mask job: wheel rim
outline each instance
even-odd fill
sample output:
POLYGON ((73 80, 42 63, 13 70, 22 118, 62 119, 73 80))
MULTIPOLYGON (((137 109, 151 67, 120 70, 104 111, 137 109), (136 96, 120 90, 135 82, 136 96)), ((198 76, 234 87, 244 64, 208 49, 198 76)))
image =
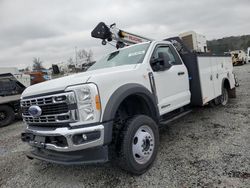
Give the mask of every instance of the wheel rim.
POLYGON ((224 89, 222 95, 222 103, 221 101, 222 105, 226 105, 228 101, 228 94, 226 89, 224 89))
POLYGON ((143 125, 137 130, 134 137, 133 136, 132 148, 133 156, 136 162, 140 164, 144 164, 148 162, 150 159, 154 151, 155 144, 155 140, 153 132, 151 128, 147 125, 143 125))
POLYGON ((0 121, 2 121, 6 119, 6 114, 5 113, 1 111, 0 114, 0 121))

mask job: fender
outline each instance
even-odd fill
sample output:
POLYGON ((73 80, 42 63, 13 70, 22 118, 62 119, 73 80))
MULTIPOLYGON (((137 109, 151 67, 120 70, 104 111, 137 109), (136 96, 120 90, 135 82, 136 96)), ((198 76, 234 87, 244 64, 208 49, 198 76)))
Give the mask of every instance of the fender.
POLYGON ((223 78, 222 81, 221 92, 222 90, 225 86, 228 90, 228 93, 230 98, 236 98, 236 91, 235 87, 232 87, 229 80, 227 79, 229 78, 223 78))
POLYGON ((157 105, 155 96, 146 88, 139 84, 130 83, 132 84, 126 84, 118 88, 111 96, 105 108, 103 115, 102 122, 105 124, 104 129, 105 133, 104 140, 104 144, 108 144, 112 141, 113 123, 116 113, 120 105, 123 101, 124 99, 130 95, 135 94, 140 96, 143 97, 146 102, 150 108, 152 115, 153 113, 153 119, 157 122, 155 123, 159 123, 159 117, 160 117, 157 105))
POLYGON ((133 84, 126 84, 118 88, 111 96, 105 108, 103 115, 102 121, 104 122, 112 120, 115 118, 116 112, 118 109, 123 100, 130 95, 135 94, 140 96, 144 98, 146 102, 152 111, 153 117, 152 117, 157 123, 159 119, 159 113, 155 97, 148 89, 143 86, 139 84, 131 83, 133 84))

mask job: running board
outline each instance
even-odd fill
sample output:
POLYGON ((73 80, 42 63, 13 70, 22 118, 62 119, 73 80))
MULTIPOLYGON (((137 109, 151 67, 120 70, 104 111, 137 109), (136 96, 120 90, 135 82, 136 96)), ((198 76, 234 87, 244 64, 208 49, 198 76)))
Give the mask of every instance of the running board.
POLYGON ((161 121, 160 120, 160 125, 165 125, 182 117, 190 113, 191 112, 193 111, 191 110, 187 110, 189 111, 185 111, 181 113, 180 113, 177 115, 171 118, 164 121, 165 120, 161 121))

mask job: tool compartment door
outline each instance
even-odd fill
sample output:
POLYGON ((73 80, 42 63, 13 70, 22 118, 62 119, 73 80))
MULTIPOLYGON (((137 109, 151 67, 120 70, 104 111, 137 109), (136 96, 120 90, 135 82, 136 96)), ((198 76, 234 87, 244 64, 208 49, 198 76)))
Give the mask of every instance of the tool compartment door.
POLYGON ((231 58, 226 56, 212 56, 214 57, 210 57, 210 63, 212 67, 212 71, 214 88, 214 99, 222 94, 222 84, 223 78, 232 78, 234 77, 229 75, 231 71, 233 70, 229 68, 232 67, 231 58))
POLYGON ((202 97, 203 105, 212 100, 213 98, 214 100, 215 93, 214 84, 213 82, 214 78, 212 66, 210 57, 202 56, 198 56, 197 58, 199 73, 201 88, 202 97))
POLYGON ((221 84, 223 69, 223 65, 224 57, 210 57, 210 61, 212 68, 212 73, 214 88, 214 98, 215 98, 221 95, 222 91, 221 84))

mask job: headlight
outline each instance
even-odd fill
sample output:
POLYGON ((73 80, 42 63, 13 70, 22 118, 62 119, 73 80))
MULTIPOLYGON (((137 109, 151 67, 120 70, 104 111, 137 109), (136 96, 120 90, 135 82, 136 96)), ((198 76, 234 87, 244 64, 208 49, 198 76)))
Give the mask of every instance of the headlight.
POLYGON ((96 122, 100 121, 101 110, 101 106, 99 96, 98 90, 95 84, 90 84, 77 85, 66 88, 66 91, 74 91, 74 92, 76 96, 77 103, 79 115, 79 121, 81 122, 71 124, 73 125, 77 124, 87 124, 96 122))

